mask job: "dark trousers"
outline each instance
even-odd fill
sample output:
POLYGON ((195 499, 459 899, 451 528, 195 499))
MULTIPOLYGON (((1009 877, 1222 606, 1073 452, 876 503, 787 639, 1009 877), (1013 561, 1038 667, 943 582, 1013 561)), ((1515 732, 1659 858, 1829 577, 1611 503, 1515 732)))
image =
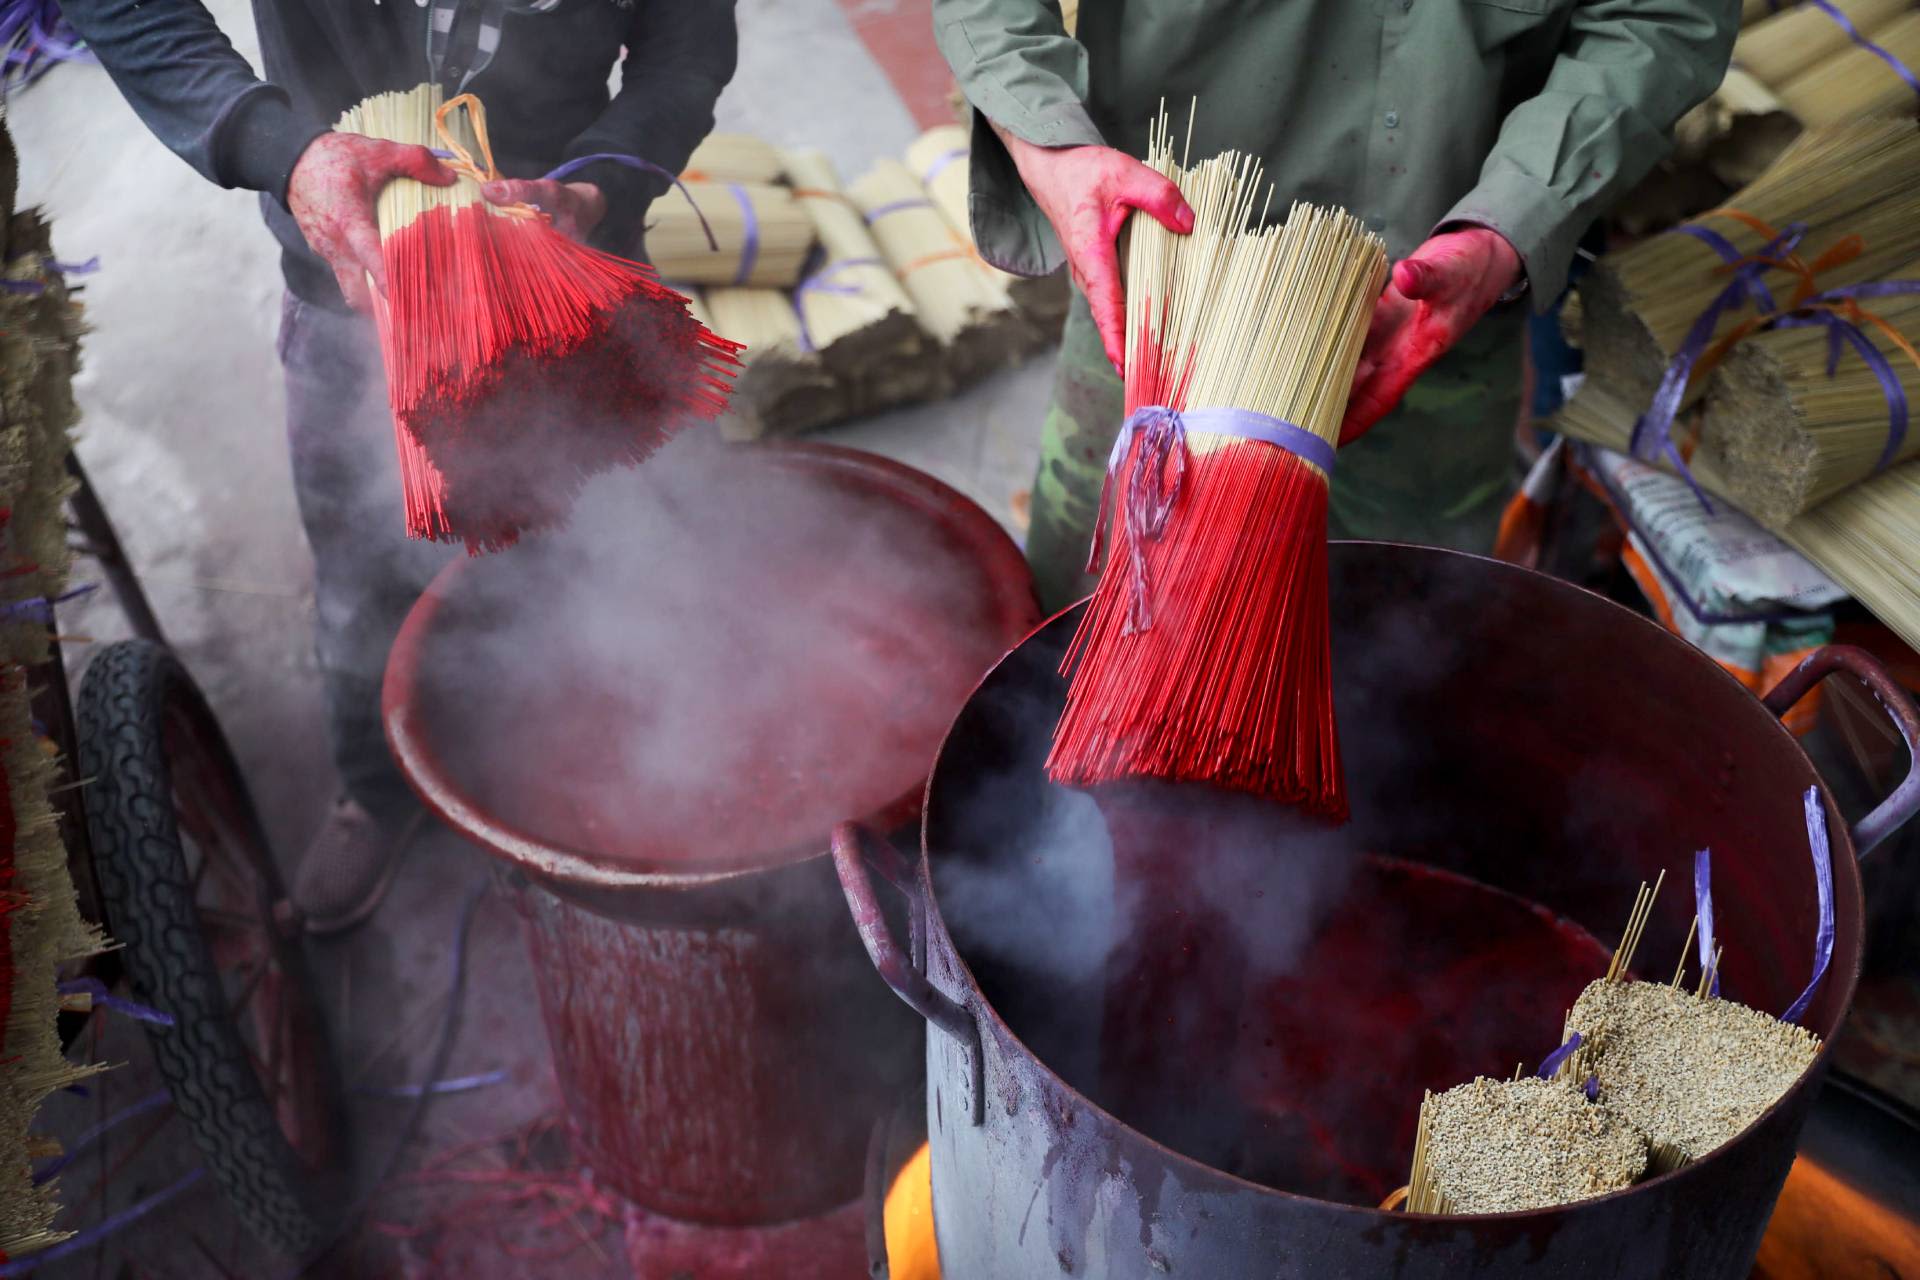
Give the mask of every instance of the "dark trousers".
POLYGON ((371 319, 333 312, 287 295, 277 345, 285 376, 288 433, 298 506, 315 566, 316 653, 322 675, 332 752, 342 789, 371 813, 391 821, 409 812, 414 801, 387 751, 380 716, 380 688, 388 652, 409 607, 455 549, 406 539, 392 425, 376 332, 371 319))

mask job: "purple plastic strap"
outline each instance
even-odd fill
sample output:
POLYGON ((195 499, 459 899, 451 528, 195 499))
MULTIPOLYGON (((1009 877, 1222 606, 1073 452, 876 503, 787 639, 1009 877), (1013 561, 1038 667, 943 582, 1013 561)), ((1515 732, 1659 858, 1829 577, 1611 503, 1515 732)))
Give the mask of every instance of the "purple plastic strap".
POLYGON ((878 205, 864 215, 865 221, 870 225, 887 216, 914 209, 929 209, 933 207, 929 199, 923 198, 910 198, 878 205))
MULTIPOLYGON (((1696 899, 1696 913, 1698 917, 1698 942, 1699 961, 1703 975, 1711 969, 1715 945, 1715 930, 1711 890, 1710 849, 1701 849, 1695 853, 1694 868, 1694 884, 1696 899)), ((1718 997, 1720 993, 1720 980, 1716 971, 1710 991, 1711 996, 1718 997)))
MULTIPOLYGON (((1741 262, 1745 255, 1726 237, 1709 227, 1699 223, 1687 223, 1670 229, 1671 233, 1688 235, 1699 240, 1710 248, 1728 265, 1741 262)), ((1745 280, 1745 287, 1750 289, 1760 306, 1769 312, 1778 309, 1771 293, 1762 279, 1756 275, 1745 280)))
POLYGON ((1668 460, 1693 491, 1703 507, 1711 513, 1714 509, 1674 444, 1670 435, 1694 367, 1711 341, 1725 311, 1744 304, 1762 272, 1770 267, 1768 260, 1792 253, 1806 234, 1806 224, 1791 224, 1735 272, 1731 281, 1698 316, 1669 363, 1649 407, 1634 426, 1629 451, 1641 461, 1668 460))
MULTIPOLYGON (((1874 469, 1876 473, 1893 464, 1904 448, 1909 422, 1909 404, 1903 382, 1889 360, 1858 325, 1832 310, 1812 309, 1777 318, 1770 327, 1787 328, 1826 326, 1829 336, 1827 376, 1834 376, 1845 345, 1851 344, 1879 383, 1888 406, 1889 424, 1888 435, 1874 469)), ((1809 299, 1807 305, 1920 294, 1920 280, 1894 280, 1868 283, 1832 289, 1809 299)))
POLYGON ((806 321, 804 309, 800 304, 802 298, 809 293, 823 293, 841 296, 857 296, 863 292, 862 286, 832 283, 833 277, 849 268, 884 265, 879 259, 871 257, 854 257, 831 263, 803 279, 794 291, 793 300, 795 313, 799 324, 802 350, 812 353, 816 348, 806 321))
POLYGON ((1123 635, 1150 629, 1149 587, 1143 544, 1163 535, 1182 485, 1187 459, 1188 433, 1223 435, 1264 442, 1296 455, 1330 473, 1336 457, 1334 444, 1294 424, 1255 411, 1230 407, 1206 407, 1183 411, 1160 406, 1143 406, 1130 415, 1115 438, 1103 484, 1087 571, 1098 569, 1114 478, 1124 470, 1137 434, 1142 443, 1123 482, 1121 501, 1133 571, 1130 608, 1123 635), (1175 471, 1170 485, 1165 474, 1169 460, 1175 471))
POLYGON ((49 260, 47 264, 50 270, 63 275, 90 275, 100 270, 100 257, 96 255, 82 262, 76 263, 67 263, 56 260, 49 260))
MULTIPOLYGON (((718 252, 719 246, 712 230, 689 189, 679 176, 659 165, 639 157, 616 153, 594 153, 569 160, 544 175, 544 180, 561 181, 592 164, 604 162, 615 163, 663 178, 682 193, 694 210, 707 240, 711 251, 718 252)), ((747 213, 750 235, 754 224, 751 209, 747 213)))
POLYGON ((1848 16, 1829 0, 1808 0, 1811 4, 1822 11, 1841 27, 1853 42, 1883 60, 1916 94, 1920 96, 1920 78, 1895 55, 1862 34, 1848 16))
POLYGON ((749 280, 756 265, 759 249, 759 226, 751 198, 743 186, 729 182, 727 189, 733 196, 741 211, 743 219, 743 237, 740 260, 733 282, 734 286, 743 286, 749 280))
POLYGON ((33 1185, 41 1185, 57 1175, 102 1137, 126 1122, 165 1106, 171 1105, 171 1092, 163 1089, 149 1094, 86 1130, 59 1155, 34 1170, 32 1176, 33 1185))
POLYGON ((1543 1061, 1537 1073, 1540 1079, 1551 1079, 1568 1058, 1579 1048, 1582 1042, 1582 1035, 1577 1031, 1572 1033, 1566 1041, 1548 1055, 1543 1061))
POLYGON ((1781 1016, 1782 1022, 1795 1023, 1803 1016, 1822 983, 1829 967, 1834 947, 1835 927, 1832 861, 1824 808, 1817 787, 1809 787, 1804 798, 1806 826, 1813 860, 1818 901, 1818 925, 1814 948, 1812 975, 1806 988, 1781 1016))
POLYGON ((955 161, 966 159, 969 155, 969 148, 953 148, 936 157, 921 176, 922 185, 930 187, 937 176, 955 161))
POLYGON ((113 995, 98 978, 82 977, 59 982, 57 989, 60 994, 88 994, 96 1004, 140 1021, 170 1028, 176 1024, 171 1015, 134 1001, 113 995))
POLYGON ((387 1086, 365 1086, 358 1091, 367 1096, 402 1099, 416 1099, 426 1094, 442 1096, 474 1091, 503 1083, 508 1079, 508 1071, 500 1070, 439 1080, 428 1084, 410 1084, 387 1086))
POLYGON ((17 1260, 0 1264, 0 1280, 12 1280, 32 1274, 41 1267, 68 1257, 94 1249, 113 1236, 192 1188, 205 1177, 206 1170, 202 1167, 193 1170, 172 1184, 53 1247, 17 1260))
POLYGON ((1590 1102, 1598 1100, 1600 1087, 1597 1075, 1589 1075, 1583 1086, 1586 1096, 1590 1102))
POLYGON ((50 626, 53 620, 52 610, 54 606, 89 594, 98 588, 98 583, 88 583, 67 591, 50 602, 43 597, 35 597, 0 605, 0 621, 13 621, 25 619, 31 619, 50 626))

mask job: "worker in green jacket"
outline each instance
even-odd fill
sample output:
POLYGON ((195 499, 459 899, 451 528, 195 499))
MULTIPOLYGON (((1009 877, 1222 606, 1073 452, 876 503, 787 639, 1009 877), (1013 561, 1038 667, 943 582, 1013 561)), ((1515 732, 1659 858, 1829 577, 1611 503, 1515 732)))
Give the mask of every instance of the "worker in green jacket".
POLYGON ((1122 420, 1123 291, 1114 240, 1135 209, 1183 232, 1193 219, 1175 187, 1143 164, 1149 126, 1164 100, 1177 123, 1197 98, 1193 160, 1232 148, 1260 157, 1281 211, 1295 198, 1346 207, 1384 237, 1395 266, 1374 318, 1348 410, 1330 503, 1333 536, 1425 542, 1488 551, 1513 469, 1513 433, 1521 392, 1521 308, 1507 305, 1527 292, 1543 308, 1560 294, 1579 236, 1666 153, 1672 124, 1721 81, 1739 23, 1740 0, 1086 0, 1070 36, 1056 0, 932 0, 937 40, 975 111, 969 209, 982 256, 1007 271, 1036 276, 1067 266, 1078 291, 1066 328, 1032 501, 1028 551, 1046 607, 1060 608, 1092 589, 1083 568, 1109 450, 1122 420))

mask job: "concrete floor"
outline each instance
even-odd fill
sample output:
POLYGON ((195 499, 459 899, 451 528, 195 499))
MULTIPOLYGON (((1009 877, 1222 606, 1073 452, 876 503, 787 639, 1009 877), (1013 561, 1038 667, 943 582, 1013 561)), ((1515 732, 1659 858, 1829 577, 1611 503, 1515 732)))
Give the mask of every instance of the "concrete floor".
MULTIPOLYGON (((79 450, 130 551, 170 639, 211 700, 246 773, 283 867, 294 863, 333 797, 311 641, 311 567, 295 510, 282 431, 283 398, 273 344, 280 292, 276 249, 249 194, 216 189, 164 150, 134 118, 98 67, 63 66, 7 106, 21 161, 21 202, 47 208, 63 259, 102 258, 83 295, 92 327, 78 390, 85 416, 79 450)), ((741 0, 742 65, 719 106, 720 127, 825 149, 847 177, 906 147, 930 112, 947 88, 930 43, 900 45, 925 0, 741 0), (891 33, 880 58, 859 35, 877 24, 891 33)), ((405 1106, 363 1090, 415 1080, 424 1072, 448 984, 448 958, 463 888, 487 877, 481 855, 441 832, 413 852, 382 915, 344 942, 314 948, 356 1117, 363 1178, 381 1169, 405 1106)), ((475 927, 471 992, 452 1059, 452 1075, 505 1071, 505 1083, 439 1103, 409 1161, 522 1126, 553 1110, 557 1099, 514 916, 497 898, 481 909, 475 927)), ((825 437, 894 456, 942 477, 1005 520, 1013 492, 1029 481, 1049 374, 1045 360, 996 376, 954 400, 850 425, 825 437)), ((275 1277, 276 1267, 245 1240, 217 1191, 205 1182, 97 1252, 40 1269, 49 1278, 275 1277)), ((63 1175, 69 1226, 81 1227, 170 1183, 199 1160, 182 1127, 160 1112, 117 1131, 63 1175), (159 1126, 136 1155, 146 1125, 159 1126)), ((112 1017, 96 1018, 86 1044, 98 1060, 124 1064, 80 1096, 56 1098, 47 1127, 67 1138, 159 1088, 140 1028, 112 1017)), ((616 1221, 609 1236, 556 1270, 530 1264, 451 1272, 464 1275, 628 1275, 616 1221)), ((63 631, 104 643, 126 632, 104 592, 63 615, 63 631)), ((207 0, 237 48, 257 62, 257 45, 245 0, 207 0)), ((347 1270, 355 1276, 431 1274, 402 1265, 413 1247, 400 1243, 347 1270)), ((91 643, 70 644, 68 661, 83 668, 91 643)), ((382 1207, 382 1214, 405 1218, 405 1202, 382 1207)))

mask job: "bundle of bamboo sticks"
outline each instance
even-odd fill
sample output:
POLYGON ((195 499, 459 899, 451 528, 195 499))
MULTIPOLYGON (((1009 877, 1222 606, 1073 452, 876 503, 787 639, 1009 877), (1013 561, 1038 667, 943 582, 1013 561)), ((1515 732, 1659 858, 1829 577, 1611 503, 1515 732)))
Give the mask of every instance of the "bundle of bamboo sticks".
POLYGON ((846 192, 867 223, 884 258, 914 303, 922 324, 949 353, 949 367, 958 382, 968 382, 987 370, 1005 364, 1028 343, 1020 317, 970 245, 953 231, 913 174, 900 162, 883 158, 846 192))
MULTIPOLYGON (((969 210, 969 138, 967 130, 957 125, 945 125, 926 131, 907 150, 905 160, 954 234, 972 246, 971 218, 969 210)), ((1069 285, 1064 271, 1041 277, 1021 277, 1002 271, 982 261, 982 266, 1024 319, 1049 339, 1058 333, 1070 300, 1069 285)))
MULTIPOLYGON (((1769 528, 1782 529, 1800 514, 1879 471, 1920 454, 1920 433, 1904 427, 1913 407, 1920 404, 1920 369, 1908 354, 1892 348, 1876 324, 1855 325, 1859 337, 1885 348, 1873 361, 1844 341, 1835 355, 1832 331, 1824 324, 1768 330, 1743 339, 1712 376, 1705 397, 1702 439, 1721 460, 1731 500, 1769 528), (1904 439, 1893 438, 1895 421, 1901 422, 1904 439)), ((1880 322, 1903 334, 1920 334, 1920 294, 1867 303, 1880 322)), ((1920 279, 1920 262, 1899 271, 1900 279, 1920 279)))
POLYGON ((1675 131, 1676 149, 1622 206, 1636 233, 1660 229, 1712 206, 1733 189, 1748 183, 1787 147, 1801 128, 1844 122, 1877 112, 1911 114, 1916 104, 1915 88, 1887 58, 1910 70, 1920 66, 1920 13, 1913 0, 1825 0, 1815 3, 1746 5, 1747 21, 1736 42, 1730 66, 1719 89, 1682 119, 1675 131))
POLYGON ((815 227, 822 250, 820 259, 793 298, 810 350, 814 350, 835 379, 846 386, 850 410, 861 413, 937 397, 948 392, 952 383, 936 339, 922 327, 917 307, 888 265, 862 214, 846 196, 832 162, 819 151, 791 151, 785 159, 799 197, 815 227))
MULTIPOLYGON (((1916 103, 1915 91, 1884 58, 1871 49, 1852 45, 1809 67, 1775 88, 1784 107, 1808 127, 1841 122, 1869 113, 1905 110, 1910 114, 1916 103)), ((1872 42, 1909 68, 1920 67, 1920 11, 1910 12, 1870 32, 1872 42)))
POLYGON ((652 205, 646 241, 649 255, 661 276, 696 284, 788 288, 797 282, 814 244, 813 222, 788 188, 768 183, 694 181, 668 192, 652 205))
MULTIPOLYGON (((1920 170, 1920 129, 1911 118, 1873 117, 1806 132, 1764 175, 1726 202, 1728 211, 1697 220, 1702 233, 1724 240, 1740 256, 1763 250, 1772 232, 1798 223, 1806 228, 1798 252, 1811 265, 1831 252, 1857 243, 1855 256, 1823 263, 1817 282, 1824 288, 1882 279, 1920 255, 1920 194, 1911 177, 1920 170)), ((1581 281, 1581 324, 1588 372, 1643 405, 1651 397, 1668 363, 1700 316, 1729 285, 1728 264, 1711 245, 1693 234, 1658 235, 1603 259, 1581 281)), ((1775 270, 1761 277, 1767 287, 1791 298, 1796 281, 1789 272, 1775 270)), ((1754 312, 1752 304, 1727 308, 1714 332, 1722 335, 1754 312)))
MULTIPOLYGON (((1776 531, 1782 539, 1839 583, 1909 645, 1920 649, 1920 563, 1912 549, 1920 544, 1920 461, 1909 461, 1872 477, 1801 513, 1776 531)), ((1553 420, 1554 428, 1571 437, 1618 451, 1626 449, 1637 414, 1636 408, 1607 386, 1590 378, 1553 420)), ((1721 459, 1705 442, 1689 458, 1689 470, 1707 492, 1730 501, 1731 488, 1721 459)))
POLYGON ((783 434, 813 429, 845 418, 849 408, 846 391, 815 354, 804 347, 801 321, 788 295, 778 289, 721 287, 706 289, 703 300, 717 333, 746 345, 751 357, 736 380, 735 397, 741 407, 722 421, 722 435, 735 440, 756 439, 772 433, 770 422, 783 434))
POLYGON ((749 135, 733 133, 713 133, 697 146, 681 175, 683 181, 777 184, 787 179, 783 158, 779 149, 762 139, 749 135))

